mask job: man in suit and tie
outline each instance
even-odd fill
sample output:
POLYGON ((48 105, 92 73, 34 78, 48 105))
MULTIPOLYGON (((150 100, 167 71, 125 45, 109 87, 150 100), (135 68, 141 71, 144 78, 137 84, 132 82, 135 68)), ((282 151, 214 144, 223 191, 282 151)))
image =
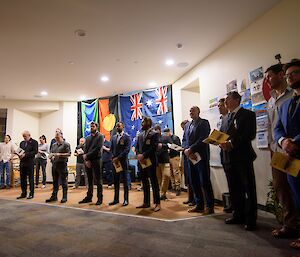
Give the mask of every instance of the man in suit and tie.
POLYGON ((35 156, 38 152, 38 143, 36 140, 32 139, 29 131, 24 131, 22 134, 24 140, 21 142, 19 147, 25 151, 20 156, 19 154, 20 160, 20 171, 21 187, 22 191, 21 195, 16 199, 20 199, 23 198, 32 199, 34 196, 34 162, 35 156), (27 177, 29 178, 30 192, 28 196, 27 195, 27 177))
POLYGON ((227 128, 225 132, 230 135, 229 140, 219 145, 223 151, 223 161, 227 175, 229 190, 231 198, 233 211, 233 217, 225 220, 225 224, 245 224, 245 230, 253 230, 256 228, 257 208, 256 188, 253 163, 256 157, 251 141, 256 138, 256 118, 255 113, 244 108, 240 107, 241 96, 235 91, 228 93, 225 102, 226 107, 229 111, 227 128))
POLYGON ((209 145, 201 142, 210 135, 210 126, 208 120, 203 119, 199 117, 200 113, 200 110, 198 106, 193 106, 190 110, 190 116, 193 120, 185 125, 185 135, 187 138, 186 140, 187 144, 184 153, 189 159, 190 174, 191 182, 194 193, 196 205, 193 208, 189 209, 189 212, 204 212, 204 197, 202 191, 203 190, 205 196, 205 200, 207 207, 206 213, 210 214, 214 213, 214 197, 211 183, 210 179, 209 150, 209 145), (197 154, 201 155, 200 156, 200 160, 195 164, 191 161, 197 159, 197 154))
MULTIPOLYGON (((274 129, 275 139, 279 145, 289 157, 300 159, 300 60, 296 59, 285 65, 285 76, 288 84, 293 90, 293 97, 287 100, 282 104, 278 114, 278 121, 274 129)), ((288 174, 288 182, 291 188, 295 203, 296 206, 299 212, 300 210, 300 172, 297 177, 292 176, 288 174)), ((299 239, 291 243, 291 247, 298 249, 300 249, 300 237, 299 239)))
POLYGON ((150 190, 149 177, 150 179, 153 193, 154 205, 153 209, 155 213, 161 209, 160 202, 159 186, 156 174, 157 159, 156 152, 157 147, 158 143, 158 137, 157 133, 153 130, 152 125, 152 120, 148 117, 144 117, 142 121, 142 132, 139 134, 136 147, 137 157, 139 164, 142 183, 143 184, 144 200, 142 205, 135 207, 138 208, 150 208, 150 190), (142 168, 142 165, 145 165, 150 160, 152 164, 147 167, 142 168))
POLYGON ((116 125, 117 134, 112 137, 111 144, 111 148, 113 165, 114 187, 114 200, 108 204, 111 205, 115 205, 119 203, 120 180, 121 176, 123 180, 124 194, 124 201, 122 206, 127 206, 129 202, 128 195, 129 189, 127 177, 128 171, 128 155, 130 150, 131 144, 131 139, 128 134, 124 132, 124 123, 119 121, 116 125), (122 171, 118 172, 114 166, 121 164, 122 171))

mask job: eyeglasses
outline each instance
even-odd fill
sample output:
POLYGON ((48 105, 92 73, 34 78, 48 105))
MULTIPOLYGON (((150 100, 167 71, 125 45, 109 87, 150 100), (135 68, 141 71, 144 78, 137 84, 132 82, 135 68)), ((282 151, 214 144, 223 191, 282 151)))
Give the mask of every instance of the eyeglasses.
POLYGON ((285 75, 285 79, 288 80, 292 77, 290 76, 295 76, 299 74, 300 74, 300 68, 299 70, 295 70, 285 75))

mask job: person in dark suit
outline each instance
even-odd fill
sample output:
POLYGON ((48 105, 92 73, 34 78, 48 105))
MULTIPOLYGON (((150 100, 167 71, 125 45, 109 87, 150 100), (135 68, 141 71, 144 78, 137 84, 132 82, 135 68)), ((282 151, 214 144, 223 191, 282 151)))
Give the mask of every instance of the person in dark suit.
POLYGON ((142 132, 139 134, 136 147, 137 157, 139 163, 141 178, 143 186, 144 200, 142 205, 135 207, 138 208, 150 208, 150 191, 149 179, 150 177, 153 194, 154 202, 155 203, 153 210, 156 212, 161 209, 160 202, 159 186, 156 174, 157 158, 156 154, 156 150, 158 143, 158 136, 156 132, 152 128, 152 120, 148 117, 144 117, 142 121, 142 132), (151 165, 142 169, 142 165, 146 164, 147 160, 151 160, 151 165))
POLYGON ((128 134, 124 132, 124 123, 119 121, 116 125, 117 134, 113 136, 111 142, 111 146, 112 158, 114 165, 113 164, 114 186, 114 200, 108 204, 111 205, 115 205, 119 203, 120 180, 121 176, 123 179, 124 195, 124 201, 122 206, 127 206, 129 202, 129 189, 127 177, 128 171, 128 156, 131 146, 131 139, 128 134), (115 165, 117 165, 121 163, 122 171, 118 172, 116 170, 115 165))
MULTIPOLYGON (((221 98, 218 103, 218 107, 220 115, 220 117, 217 127, 221 132, 223 132, 227 131, 228 119, 228 111, 225 105, 225 98, 221 98)), ((227 185, 228 183, 228 176, 226 168, 226 165, 224 165, 223 158, 223 151, 221 148, 220 155, 221 163, 224 170, 227 181, 227 185)), ((229 205, 224 207, 223 211, 227 213, 231 213, 232 211, 232 207, 230 202, 229 201, 229 205)))
POLYGON ((235 91, 228 93, 225 102, 226 107, 229 111, 227 128, 225 132, 230 136, 228 141, 220 145, 223 151, 223 162, 226 172, 228 181, 229 191, 231 197, 233 212, 233 217, 225 220, 225 224, 245 224, 245 230, 253 230, 256 228, 257 210, 257 202, 255 178, 253 164, 256 157, 251 141, 255 139, 256 135, 256 117, 254 112, 240 107, 241 96, 235 91))
MULTIPOLYGON (((279 145, 284 151, 289 156, 293 158, 300 159, 300 60, 294 60, 284 66, 285 76, 287 80, 288 85, 293 89, 294 93, 292 98, 287 100, 282 104, 278 114, 278 120, 276 125, 274 129, 275 139, 279 145)), ((298 214, 300 211, 300 172, 297 177, 289 175, 287 179, 291 189, 296 207, 298 210, 298 214)), ((290 244, 291 247, 298 249, 300 249, 300 238, 290 244)))
POLYGON ((104 139, 103 135, 98 132, 98 123, 94 122, 91 122, 90 127, 91 131, 91 135, 86 138, 86 142, 83 156, 86 168, 88 179, 88 187, 87 196, 83 200, 79 201, 79 204, 87 203, 92 202, 93 194, 94 180, 96 181, 97 189, 97 200, 96 205, 101 205, 103 200, 103 192, 101 172, 101 165, 100 161, 102 153, 102 148, 104 139))
POLYGON ((190 110, 190 116, 193 120, 185 125, 185 133, 187 145, 183 153, 189 158, 190 176, 196 204, 197 205, 188 210, 191 212, 205 212, 208 214, 214 213, 214 198, 213 191, 210 179, 210 168, 209 161, 210 157, 209 152, 209 145, 202 142, 202 141, 209 136, 210 130, 210 126, 208 120, 203 119, 199 117, 200 113, 200 110, 198 106, 193 106, 190 110), (197 152, 200 156, 200 160, 195 164, 191 161, 197 159, 197 152), (204 193, 207 210, 204 209, 204 197, 202 192, 202 188, 204 193))
POLYGON ((34 196, 34 162, 35 156, 38 152, 38 143, 36 140, 32 139, 29 131, 24 131, 22 134, 24 140, 21 142, 19 147, 24 150, 23 154, 19 155, 20 159, 20 171, 21 187, 22 191, 21 195, 16 199, 20 199, 23 198, 32 199, 34 196), (27 195, 27 176, 29 179, 30 192, 28 196, 27 195))

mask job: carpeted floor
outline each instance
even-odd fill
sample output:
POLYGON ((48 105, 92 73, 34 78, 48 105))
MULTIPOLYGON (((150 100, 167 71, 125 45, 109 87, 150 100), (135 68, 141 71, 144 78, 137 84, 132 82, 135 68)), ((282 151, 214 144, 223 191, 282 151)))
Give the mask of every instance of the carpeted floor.
MULTIPOLYGON (((48 256, 63 257, 67 256, 74 257, 80 256, 89 257, 97 256, 110 257, 148 257, 152 256, 159 257, 240 257, 263 257, 267 256, 278 257, 290 257, 300 255, 299 251, 291 249, 288 245, 291 240, 279 240, 271 237, 270 233, 273 227, 277 225, 272 215, 264 212, 259 211, 258 228, 256 232, 246 232, 241 225, 224 225, 224 219, 230 215, 220 213, 212 216, 198 216, 191 219, 154 219, 142 218, 141 214, 134 216, 129 216, 114 214, 115 210, 110 210, 111 207, 103 206, 98 209, 106 211, 94 211, 96 206, 89 205, 84 208, 74 208, 75 202, 72 203, 73 194, 84 196, 84 189, 71 191, 67 208, 60 208, 61 204, 53 205, 41 204, 41 199, 50 194, 50 187, 42 192, 37 191, 36 197, 33 202, 29 200, 19 201, 15 200, 15 194, 20 191, 0 190, 0 257, 43 257, 48 256)), ((111 200, 105 190, 105 204, 111 200)), ((168 208, 169 201, 163 203, 163 210, 168 208)), ((136 204, 133 200, 133 193, 131 193, 132 209, 136 204)), ((185 198, 184 194, 178 201, 177 206, 185 198)), ((137 192, 137 198, 141 196, 141 192, 137 192)), ((157 217, 149 215, 153 218, 157 217)))

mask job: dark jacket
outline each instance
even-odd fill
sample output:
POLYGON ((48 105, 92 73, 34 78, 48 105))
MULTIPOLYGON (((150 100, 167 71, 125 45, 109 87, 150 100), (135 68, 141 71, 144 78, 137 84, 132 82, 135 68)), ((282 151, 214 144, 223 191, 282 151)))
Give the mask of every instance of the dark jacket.
POLYGON ((197 120, 188 122, 185 126, 184 133, 185 137, 185 148, 190 148, 193 154, 194 153, 198 152, 199 153, 202 160, 208 160, 210 159, 209 152, 209 145, 202 142, 203 140, 209 136, 210 132, 210 126, 208 120, 204 119, 203 119, 199 117, 197 120))
POLYGON ((102 149, 104 138, 102 134, 101 134, 97 131, 95 135, 96 136, 93 136, 91 135, 86 138, 85 149, 84 151, 88 160, 92 161, 95 160, 99 160, 101 157, 102 153, 102 149))
POLYGON ((131 146, 131 140, 130 136, 126 133, 124 133, 117 143, 117 140, 118 136, 116 135, 114 135, 111 141, 111 150, 113 158, 115 158, 117 157, 122 164, 122 165, 124 169, 124 165, 127 166, 128 160, 128 156, 131 146))
POLYGON ((29 141, 22 141, 20 144, 20 148, 21 148, 25 151, 25 155, 20 161, 20 165, 28 167, 29 166, 34 165, 34 162, 35 156, 38 152, 38 142, 35 140, 31 138, 30 137, 29 141))
POLYGON ((232 143, 233 149, 229 151, 223 151, 223 161, 225 164, 242 162, 245 161, 253 161, 257 158, 251 142, 256 136, 256 118, 255 113, 249 110, 242 108, 240 108, 233 118, 232 122, 228 126, 226 133, 230 135, 229 139, 232 143))
MULTIPOLYGON (((175 135, 172 135, 171 138, 171 142, 179 146, 181 146, 181 141, 179 137, 175 135)), ((180 156, 180 152, 179 152, 175 150, 170 149, 170 150, 169 154, 170 158, 174 158, 175 157, 180 156)))
POLYGON ((157 153, 158 163, 169 163, 170 161, 168 145, 167 144, 172 142, 171 138, 163 135, 159 135, 158 138, 158 143, 160 143, 162 144, 162 148, 157 150, 157 153))
POLYGON ((137 142, 136 150, 138 154, 143 154, 144 158, 150 158, 152 165, 156 166, 157 164, 157 160, 156 151, 158 140, 158 134, 152 129, 150 129, 147 134, 145 131, 144 131, 139 134, 137 142))

